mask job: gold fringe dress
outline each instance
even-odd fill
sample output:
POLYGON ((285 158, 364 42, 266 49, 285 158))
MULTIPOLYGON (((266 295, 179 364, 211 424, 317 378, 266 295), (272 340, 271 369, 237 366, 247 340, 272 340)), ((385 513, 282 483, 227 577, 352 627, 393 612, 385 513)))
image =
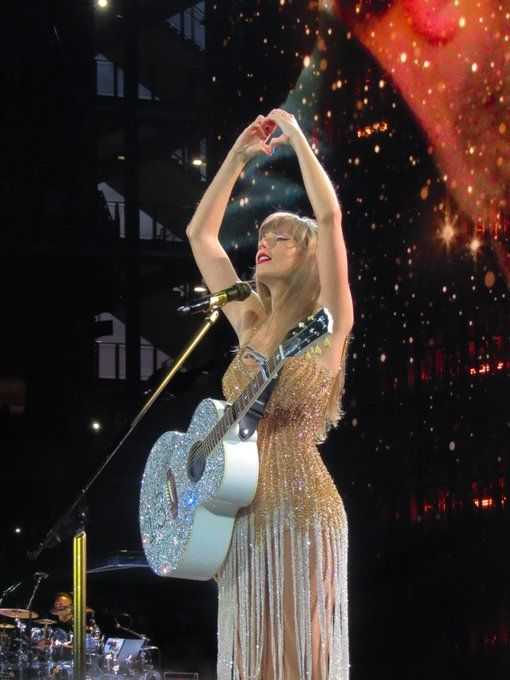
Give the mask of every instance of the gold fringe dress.
MULTIPOLYGON (((347 520, 342 501, 316 447, 316 440, 323 427, 329 399, 335 383, 335 375, 313 355, 308 360, 301 356, 287 359, 258 427, 259 481, 254 501, 238 513, 229 554, 218 575, 218 680, 348 680, 349 671, 347 564, 347 520)), ((224 397, 230 402, 234 401, 253 378, 256 370, 243 361, 241 348, 223 376, 224 397)))

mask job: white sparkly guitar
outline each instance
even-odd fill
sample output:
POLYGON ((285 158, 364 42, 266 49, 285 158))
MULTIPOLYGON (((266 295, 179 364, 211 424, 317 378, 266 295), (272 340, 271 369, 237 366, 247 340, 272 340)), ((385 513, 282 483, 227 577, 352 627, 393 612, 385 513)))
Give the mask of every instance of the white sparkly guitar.
POLYGON ((252 501, 257 487, 259 466, 255 427, 245 426, 247 416, 257 409, 257 401, 277 375, 287 357, 299 355, 318 342, 332 329, 332 319, 327 309, 322 309, 292 330, 269 359, 258 355, 260 370, 233 404, 213 399, 203 399, 196 409, 187 432, 165 432, 155 443, 150 453, 142 480, 140 500, 140 523, 142 542, 149 565, 155 573, 162 576, 200 580, 211 579, 217 572, 227 556, 237 511, 252 501))

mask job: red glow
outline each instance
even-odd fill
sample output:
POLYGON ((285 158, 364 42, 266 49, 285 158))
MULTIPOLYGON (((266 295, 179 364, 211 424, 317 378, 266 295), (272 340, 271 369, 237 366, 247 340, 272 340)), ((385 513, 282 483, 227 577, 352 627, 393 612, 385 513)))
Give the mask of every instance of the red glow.
POLYGON ((413 389, 415 385, 415 381, 414 364, 410 363, 408 365, 408 385, 410 389, 413 389))
POLYGON ((428 381, 432 379, 433 375, 433 364, 432 353, 431 351, 427 351, 422 359, 420 363, 420 375, 422 381, 428 381))
POLYGON ((510 360, 505 359, 504 352, 503 336, 494 336, 489 340, 478 342, 472 340, 467 344, 468 366, 461 359, 462 353, 460 347, 454 347, 451 351, 444 347, 438 347, 433 350, 429 350, 424 353, 418 363, 409 363, 407 367, 409 388, 414 389, 417 377, 423 382, 427 382, 436 379, 443 381, 451 377, 457 376, 466 371, 468 375, 488 375, 503 371, 510 367, 510 360), (486 359, 480 363, 480 357, 487 357, 491 360, 486 359))
POLYGON ((499 361, 494 364, 494 368, 492 369, 490 364, 488 363, 481 364, 477 367, 472 367, 468 370, 470 375, 482 374, 486 374, 491 373, 492 370, 497 371, 503 370, 505 366, 504 362, 499 361))
POLYGON ((417 501, 416 497, 414 493, 411 494, 410 503, 410 511, 411 519, 416 522, 418 515, 418 508, 417 501))
POLYGON ((447 509, 447 493, 444 489, 440 489, 438 493, 438 509, 441 513, 445 513, 447 509))
POLYGON ((489 630, 480 630, 473 627, 470 628, 470 644, 472 652, 476 653, 480 647, 484 648, 507 647, 510 642, 510 632, 506 623, 500 621, 497 625, 497 629, 489 630))
POLYGON ((485 509, 493 506, 493 499, 489 497, 487 498, 481 498, 483 499, 476 498, 474 499, 474 503, 476 507, 481 507, 485 509))
POLYGON ((438 518, 442 515, 445 519, 452 513, 461 512, 463 508, 472 505, 481 510, 486 510, 506 509, 507 496, 504 492, 506 488, 506 477, 500 477, 484 483, 480 480, 471 482, 471 495, 466 499, 461 498, 446 487, 441 487, 434 490, 429 490, 428 496, 422 505, 418 501, 415 493, 411 493, 409 501, 409 515, 411 520, 415 522, 422 517, 426 519, 431 517, 438 518))
POLYGON ((475 359, 475 343, 474 341, 470 341, 468 344, 468 350, 470 359, 473 360, 475 359))

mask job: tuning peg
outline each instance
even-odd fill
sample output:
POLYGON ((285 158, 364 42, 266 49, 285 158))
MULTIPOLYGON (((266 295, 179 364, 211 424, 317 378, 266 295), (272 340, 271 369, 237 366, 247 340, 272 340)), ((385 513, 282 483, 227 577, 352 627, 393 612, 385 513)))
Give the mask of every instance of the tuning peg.
POLYGON ((331 345, 331 344, 330 340, 326 337, 324 341, 324 346, 326 347, 330 347, 331 345))
POLYGON ((306 360, 311 360, 311 356, 310 352, 307 352, 305 356, 306 360))
POLYGON ((321 350, 319 345, 316 345, 314 349, 314 350, 317 355, 321 355, 322 354, 322 350, 321 350))
POLYGON ((304 322, 299 322, 298 326, 301 328, 304 328, 305 326, 304 322))

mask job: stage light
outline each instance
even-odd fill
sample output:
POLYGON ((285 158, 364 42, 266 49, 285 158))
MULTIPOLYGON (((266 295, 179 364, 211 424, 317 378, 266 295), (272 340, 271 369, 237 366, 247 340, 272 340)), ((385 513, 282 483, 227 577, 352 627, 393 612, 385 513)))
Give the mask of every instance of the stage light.
POLYGON ((203 163, 204 162, 200 159, 193 159, 192 164, 195 166, 201 166, 203 163))
POLYGON ((97 6, 103 9, 109 6, 109 0, 97 0, 97 6))
POLYGON ((450 224, 445 224, 445 225, 442 231, 442 236, 444 240, 448 243, 449 243, 455 234, 455 230, 453 228, 450 224))
POLYGON ((482 498, 481 501, 478 498, 474 499, 474 503, 476 507, 489 508, 493 507, 493 499, 490 497, 485 497, 487 498, 482 498))
POLYGON ((481 244, 481 242, 476 238, 475 238, 471 241, 470 246, 470 247, 473 253, 476 253, 479 248, 481 244))
POLYGON ((20 534, 22 530, 21 529, 20 527, 16 527, 14 530, 14 531, 16 534, 20 534))
POLYGON ((99 432, 100 431, 102 427, 100 422, 98 421, 92 421, 91 426, 91 427, 95 432, 99 432))

